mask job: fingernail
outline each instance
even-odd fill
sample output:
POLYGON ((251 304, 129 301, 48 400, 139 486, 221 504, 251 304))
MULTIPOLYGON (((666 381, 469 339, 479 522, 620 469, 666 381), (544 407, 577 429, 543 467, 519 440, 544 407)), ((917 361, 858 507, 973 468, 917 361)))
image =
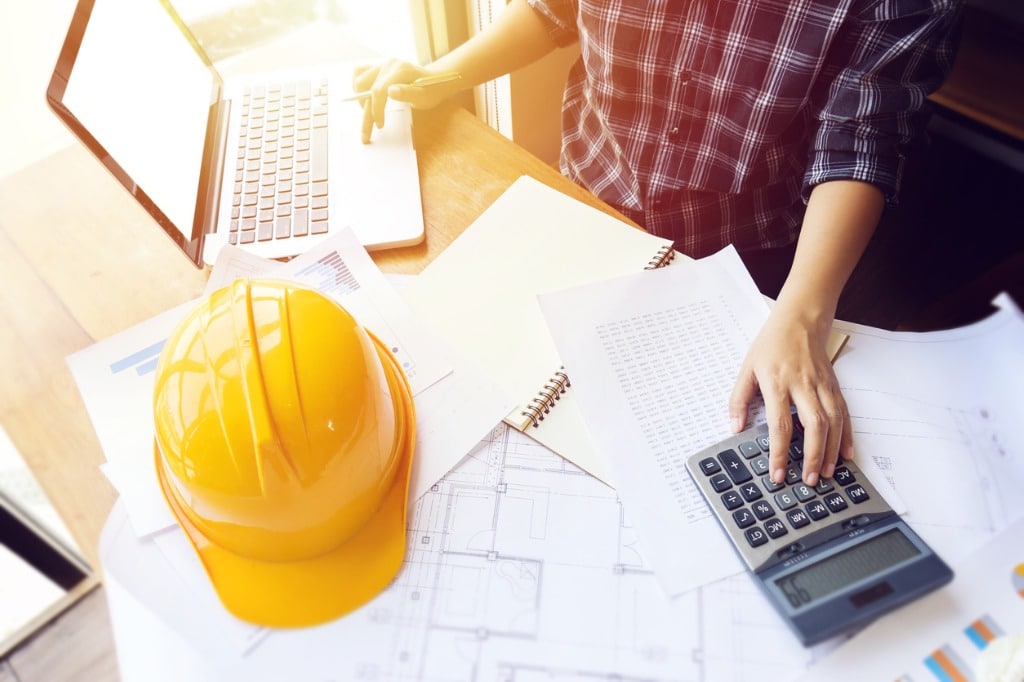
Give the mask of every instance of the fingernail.
POLYGON ((785 477, 785 473, 783 469, 777 468, 772 472, 771 477, 772 481, 776 483, 782 483, 785 477))
POLYGON ((825 477, 830 477, 833 475, 835 468, 834 464, 829 463, 824 466, 822 472, 825 477))
POLYGON ((812 486, 816 485, 818 481, 818 474, 813 472, 807 474, 805 481, 807 485, 812 486))
POLYGON ((731 426, 733 433, 737 433, 741 430, 742 426, 741 421, 739 417, 731 417, 731 426))

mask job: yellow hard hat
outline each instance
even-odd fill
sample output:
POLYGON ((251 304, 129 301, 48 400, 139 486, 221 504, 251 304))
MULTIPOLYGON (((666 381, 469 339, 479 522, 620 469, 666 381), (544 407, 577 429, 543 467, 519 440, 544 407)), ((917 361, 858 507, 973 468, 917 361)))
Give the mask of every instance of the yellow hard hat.
POLYGON ((248 622, 275 627, 307 626, 329 621, 368 602, 394 578, 404 559, 407 493, 415 440, 415 418, 409 383, 393 354, 333 299, 288 281, 238 281, 209 295, 175 328, 163 348, 156 371, 154 399, 156 472, 167 503, 196 550, 219 597, 229 611, 248 622))

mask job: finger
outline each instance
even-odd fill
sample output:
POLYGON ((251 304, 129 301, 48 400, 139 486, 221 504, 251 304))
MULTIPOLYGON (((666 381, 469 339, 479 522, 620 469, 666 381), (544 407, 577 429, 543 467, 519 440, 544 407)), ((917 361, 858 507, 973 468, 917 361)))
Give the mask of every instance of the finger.
POLYGON ((378 66, 364 65, 360 65, 353 68, 352 86, 354 91, 358 92, 368 89, 373 83, 379 70, 378 66))
POLYGON ((788 453, 793 427, 790 411, 790 403, 788 393, 773 387, 766 391, 763 383, 761 383, 761 390, 765 405, 766 418, 769 431, 769 473, 771 480, 777 483, 781 483, 785 480, 786 470, 788 462, 788 453))
POLYGON ((363 111, 361 131, 361 139, 363 144, 369 144, 371 141, 372 132, 374 124, 372 109, 371 108, 368 101, 362 102, 363 111))
POLYGON ((852 421, 848 407, 844 398, 842 402, 843 426, 842 438, 840 448, 840 455, 843 460, 850 460, 854 458, 854 445, 852 431, 852 421))
POLYGON ((832 384, 819 387, 818 395, 827 423, 827 430, 820 473, 823 477, 831 477, 834 472, 839 454, 839 450, 843 434, 843 408, 838 403, 842 402, 842 398, 832 384))
POLYGON ((803 427, 803 456, 802 478, 805 484, 812 486, 816 485, 820 478, 825 456, 829 426, 829 422, 816 395, 812 393, 799 395, 794 401, 799 419, 803 427))
POLYGON ((728 407, 732 432, 737 433, 745 428, 747 419, 748 409, 758 390, 756 378, 753 372, 744 364, 740 371, 730 396, 728 407))

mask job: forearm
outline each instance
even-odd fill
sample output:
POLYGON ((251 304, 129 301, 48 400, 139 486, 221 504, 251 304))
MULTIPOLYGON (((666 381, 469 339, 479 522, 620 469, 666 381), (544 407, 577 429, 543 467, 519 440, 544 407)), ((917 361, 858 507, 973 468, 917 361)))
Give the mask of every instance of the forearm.
POLYGON ((837 180, 816 185, 810 195, 791 271, 779 295, 776 307, 782 312, 789 312, 826 329, 831 325, 842 290, 870 240, 884 207, 884 194, 872 184, 849 180, 837 180))
POLYGON ((453 71, 461 74, 460 86, 467 88, 492 80, 530 64, 554 50, 556 45, 539 16, 524 0, 511 0, 495 21, 465 43, 425 67, 431 74, 453 71))

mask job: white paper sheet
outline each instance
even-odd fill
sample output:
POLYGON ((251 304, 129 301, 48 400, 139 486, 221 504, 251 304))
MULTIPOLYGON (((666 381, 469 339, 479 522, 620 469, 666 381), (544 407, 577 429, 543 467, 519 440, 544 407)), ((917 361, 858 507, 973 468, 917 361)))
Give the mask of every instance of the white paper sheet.
POLYGON ((768 310, 749 276, 735 276, 744 269, 732 247, 711 257, 538 297, 541 307, 570 376, 595 443, 611 469, 619 493, 637 526, 642 548, 669 595, 675 595, 742 571, 742 566, 685 469, 685 457, 730 435, 727 406, 734 379, 747 349, 767 315, 768 310))

